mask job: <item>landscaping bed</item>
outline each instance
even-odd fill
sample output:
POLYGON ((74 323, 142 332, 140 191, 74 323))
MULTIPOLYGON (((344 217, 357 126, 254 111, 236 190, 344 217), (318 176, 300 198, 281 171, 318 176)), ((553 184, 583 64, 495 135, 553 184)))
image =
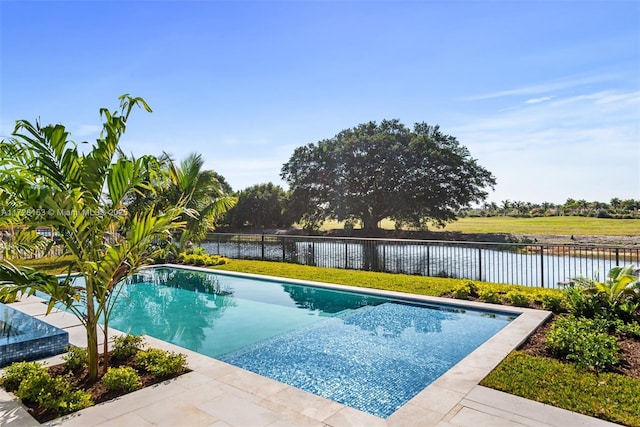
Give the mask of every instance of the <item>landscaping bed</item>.
MULTIPOLYGON (((135 349, 122 352, 117 348, 109 354, 109 369, 106 374, 96 381, 91 379, 84 357, 84 350, 72 346, 64 357, 65 363, 48 367, 36 362, 19 362, 5 368, 5 372, 0 379, 0 384, 8 391, 19 397, 31 416, 41 423, 75 412, 90 406, 111 400, 137 390, 177 377, 190 371, 186 364, 186 359, 184 355, 157 349, 141 350, 140 341, 134 341, 135 349)), ((103 372, 104 354, 99 357, 99 371, 103 372)), ((131 348, 131 340, 126 344, 131 348)))
MULTIPOLYGON (((618 344, 620 347, 620 363, 611 367, 611 372, 617 373, 623 375, 633 378, 640 379, 640 339, 629 337, 618 337, 618 344)), ((522 352, 534 356, 559 359, 550 351, 546 344, 546 338, 553 322, 558 316, 554 314, 552 318, 541 327, 536 330, 522 345, 519 349, 522 352)))

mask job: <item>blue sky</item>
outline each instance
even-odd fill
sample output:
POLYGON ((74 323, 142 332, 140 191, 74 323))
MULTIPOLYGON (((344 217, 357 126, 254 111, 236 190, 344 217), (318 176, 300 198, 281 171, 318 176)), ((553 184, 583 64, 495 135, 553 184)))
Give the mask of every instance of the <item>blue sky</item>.
POLYGON ((125 92, 145 98, 155 112, 134 111, 122 142, 123 149, 136 155, 170 153, 178 160, 195 151, 205 156, 207 168, 222 174, 235 190, 270 181, 281 185, 279 170, 298 146, 316 142, 364 122, 396 118, 409 126, 424 121, 458 138, 478 161, 498 178, 489 201, 564 202, 567 198, 607 201, 614 197, 640 199, 640 1, 313 1, 233 1, 0 1, 0 136, 9 136, 17 119, 66 124, 75 141, 95 140, 100 128, 99 107, 117 108, 117 97, 125 92))

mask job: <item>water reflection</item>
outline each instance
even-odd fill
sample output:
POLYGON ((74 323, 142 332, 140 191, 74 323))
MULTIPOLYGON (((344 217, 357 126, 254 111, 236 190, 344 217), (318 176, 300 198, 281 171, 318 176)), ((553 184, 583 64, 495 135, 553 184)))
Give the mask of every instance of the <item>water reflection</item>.
POLYGON ((124 332, 135 334, 146 334, 157 337, 162 337, 169 341, 197 351, 201 348, 204 341, 215 327, 217 319, 223 316, 226 309, 237 305, 232 292, 222 286, 216 276, 204 273, 170 269, 155 269, 132 277, 124 286, 114 314, 109 325, 124 332), (135 282, 136 286, 125 286, 135 282))
POLYGON ((295 285, 283 284, 282 287, 290 296, 294 300, 297 307, 312 310, 319 310, 325 313, 334 314, 346 310, 358 308, 371 305, 373 306, 381 304, 387 300, 368 295, 339 292, 333 290, 295 285))

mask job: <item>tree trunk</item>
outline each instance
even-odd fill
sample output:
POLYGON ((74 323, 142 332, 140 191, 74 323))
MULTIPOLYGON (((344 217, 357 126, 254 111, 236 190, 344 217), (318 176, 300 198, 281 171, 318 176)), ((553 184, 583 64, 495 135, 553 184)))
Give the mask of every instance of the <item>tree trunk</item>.
POLYGON ((105 375, 109 366, 109 362, 108 341, 108 317, 105 313, 104 319, 103 332, 103 340, 104 338, 103 347, 103 364, 102 371, 101 375, 105 375))
POLYGON ((98 352, 98 338, 97 340, 98 332, 98 319, 95 312, 95 308, 93 298, 93 287, 88 279, 86 286, 87 314, 86 323, 87 345, 88 366, 89 376, 90 380, 95 381, 98 379, 98 361, 99 357, 98 352))

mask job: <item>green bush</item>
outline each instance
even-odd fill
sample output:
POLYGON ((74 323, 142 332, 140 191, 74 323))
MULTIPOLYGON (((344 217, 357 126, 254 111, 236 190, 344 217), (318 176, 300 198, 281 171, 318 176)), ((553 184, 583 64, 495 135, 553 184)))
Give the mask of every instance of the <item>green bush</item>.
POLYGON ((453 297, 457 299, 467 299, 471 296, 478 297, 478 288, 472 281, 468 281, 458 286, 453 290, 453 297))
POLYGON ((136 358, 136 363, 145 370, 157 377, 164 377, 181 373, 187 369, 186 359, 185 355, 153 348, 138 352, 136 358))
POLYGON ((123 336, 115 336, 113 339, 113 348, 111 353, 111 357, 116 360, 125 360, 136 355, 138 351, 144 347, 143 339, 141 336, 137 336, 128 334, 123 336))
POLYGON ((604 294, 600 293, 588 294, 582 287, 576 286, 569 286, 566 291, 566 303, 569 313, 577 317, 593 318, 598 317, 610 317, 611 313, 610 306, 604 294))
POLYGON ((530 303, 529 296, 522 292, 515 290, 513 290, 506 293, 504 297, 504 301, 511 303, 516 306, 521 307, 528 307, 530 303))
POLYGON ((137 371, 131 367, 127 366, 121 367, 110 367, 102 378, 102 381, 109 390, 129 392, 136 390, 142 386, 142 382, 137 371))
POLYGON ((69 370, 74 371, 86 368, 88 365, 88 355, 86 349, 77 346, 69 345, 64 349, 68 352, 62 357, 64 361, 66 366, 69 370))
POLYGON ((545 310, 549 310, 557 314, 562 313, 566 311, 566 300, 565 296, 555 292, 551 293, 537 294, 536 299, 542 306, 545 310))
POLYGON ((601 319, 593 319, 569 317, 559 317, 553 324, 546 338, 546 344, 551 351, 558 356, 574 362, 580 367, 588 367, 598 371, 606 370, 619 362, 618 356, 619 348, 616 338, 607 332, 608 326, 607 322, 601 319))
POLYGON ((632 338, 640 339, 640 323, 635 321, 627 323, 620 319, 616 319, 614 320, 608 321, 609 326, 609 330, 620 336, 626 336, 632 338))
POLYGON ((17 389, 23 379, 33 375, 37 375, 43 372, 46 372, 46 367, 40 363, 34 362, 15 362, 5 368, 4 367, 4 372, 0 378, 0 385, 9 391, 13 391, 17 389))
POLYGON ((190 264, 198 266, 214 266, 223 265, 227 263, 227 259, 223 257, 215 255, 209 255, 205 253, 199 254, 195 253, 193 254, 183 253, 180 253, 178 258, 182 263, 186 264, 190 264))
POLYGON ((499 304, 501 303, 500 295, 496 292, 491 290, 485 290, 481 292, 480 291, 479 299, 483 301, 488 303, 499 304))
POLYGON ((15 392, 16 396, 25 401, 32 402, 40 406, 53 412, 58 416, 70 413, 87 407, 93 405, 90 393, 79 390, 73 390, 68 376, 52 377, 47 371, 33 372, 24 378, 15 392))

